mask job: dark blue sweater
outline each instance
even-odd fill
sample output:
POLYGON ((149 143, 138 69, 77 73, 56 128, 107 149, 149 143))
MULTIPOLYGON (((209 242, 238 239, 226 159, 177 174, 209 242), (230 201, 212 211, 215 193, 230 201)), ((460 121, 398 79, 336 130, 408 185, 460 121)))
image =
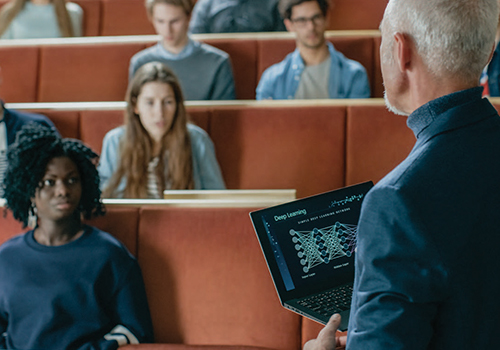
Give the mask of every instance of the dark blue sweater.
POLYGON ((122 325, 132 332, 141 343, 153 341, 152 325, 140 269, 136 260, 121 243, 109 234, 86 225, 84 234, 76 240, 61 246, 44 246, 34 240, 33 231, 17 236, 0 246, 0 334, 4 333, 5 339, 0 344, 9 349, 116 349, 118 345, 117 341, 103 339, 116 325, 122 325))

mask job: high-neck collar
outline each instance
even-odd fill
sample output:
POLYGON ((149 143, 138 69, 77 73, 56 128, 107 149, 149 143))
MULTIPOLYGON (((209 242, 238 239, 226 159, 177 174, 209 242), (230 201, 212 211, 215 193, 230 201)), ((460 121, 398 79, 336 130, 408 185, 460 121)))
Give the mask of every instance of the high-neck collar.
POLYGON ((475 87, 470 89, 460 91, 434 99, 415 110, 408 118, 407 123, 408 127, 412 130, 417 138, 422 131, 426 128, 441 114, 450 109, 482 98, 482 87, 475 87))

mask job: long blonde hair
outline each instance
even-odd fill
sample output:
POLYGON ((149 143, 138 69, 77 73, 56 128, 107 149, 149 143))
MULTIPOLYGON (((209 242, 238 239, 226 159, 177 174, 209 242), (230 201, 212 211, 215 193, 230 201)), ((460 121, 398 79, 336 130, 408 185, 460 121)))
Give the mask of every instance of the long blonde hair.
MULTIPOLYGON (((11 23, 14 19, 21 11, 29 0, 11 0, 0 9, 0 37, 5 32, 11 23)), ((69 14, 66 8, 66 4, 65 0, 51 0, 54 5, 56 15, 60 32, 62 37, 74 37, 74 31, 69 14)))
POLYGON ((116 197, 116 192, 123 178, 126 182, 123 198, 147 198, 148 165, 152 158, 154 142, 142 124, 139 115, 135 113, 135 109, 138 97, 144 85, 150 82, 161 82, 169 85, 174 92, 176 103, 176 109, 171 127, 162 138, 159 161, 156 167, 155 172, 157 179, 158 190, 162 193, 165 188, 165 183, 169 183, 171 189, 194 189, 191 144, 187 128, 188 117, 185 109, 183 96, 178 80, 171 70, 163 64, 158 62, 150 62, 139 68, 130 83, 126 95, 127 106, 125 112, 125 133, 120 142, 119 164, 117 170, 112 176, 108 185, 103 192, 103 197, 116 197), (167 170, 165 175, 165 162, 167 170))

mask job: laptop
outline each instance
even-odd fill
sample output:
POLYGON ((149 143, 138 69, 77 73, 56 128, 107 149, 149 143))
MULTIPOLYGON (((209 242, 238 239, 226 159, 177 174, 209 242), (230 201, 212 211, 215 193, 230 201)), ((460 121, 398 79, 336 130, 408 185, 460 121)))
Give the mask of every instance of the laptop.
POLYGON ((362 202, 367 192, 374 186, 370 181, 263 209, 251 212, 250 216, 281 303, 285 308, 325 325, 333 313, 339 313, 342 318, 339 330, 344 331, 348 325, 354 275, 354 256, 356 248, 357 226, 362 202))

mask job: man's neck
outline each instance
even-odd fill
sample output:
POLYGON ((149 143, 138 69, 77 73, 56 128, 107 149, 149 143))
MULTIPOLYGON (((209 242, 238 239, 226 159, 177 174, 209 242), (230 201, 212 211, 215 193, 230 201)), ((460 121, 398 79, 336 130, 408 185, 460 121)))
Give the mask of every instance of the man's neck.
POLYGON ((189 37, 187 35, 186 38, 180 43, 174 46, 173 46, 166 42, 162 40, 161 43, 163 47, 164 48, 169 52, 175 55, 177 55, 182 52, 187 45, 189 41, 189 37))
POLYGON ((415 82, 410 95, 410 102, 412 105, 412 112, 421 106, 440 97, 445 96, 460 91, 472 88, 478 86, 478 84, 463 82, 453 78, 446 78, 434 79, 429 77, 425 79, 415 82))
POLYGON ((299 46, 299 51, 302 58, 306 66, 312 66, 317 65, 323 62, 329 57, 329 52, 328 47, 325 42, 324 44, 317 48, 313 48, 301 46, 299 46))
POLYGON ((1 122, 4 118, 4 109, 1 103, 0 106, 0 120, 1 122))

